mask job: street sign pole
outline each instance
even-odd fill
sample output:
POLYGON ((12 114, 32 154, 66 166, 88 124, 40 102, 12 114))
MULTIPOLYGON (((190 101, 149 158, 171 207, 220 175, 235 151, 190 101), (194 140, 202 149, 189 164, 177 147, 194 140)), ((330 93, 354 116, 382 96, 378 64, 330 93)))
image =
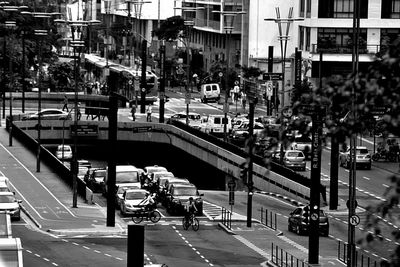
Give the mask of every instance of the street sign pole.
POLYGON ((159 121, 159 123, 164 123, 165 100, 165 56, 166 48, 164 42, 165 41, 162 41, 162 45, 160 47, 160 87, 159 92, 160 102, 159 121))

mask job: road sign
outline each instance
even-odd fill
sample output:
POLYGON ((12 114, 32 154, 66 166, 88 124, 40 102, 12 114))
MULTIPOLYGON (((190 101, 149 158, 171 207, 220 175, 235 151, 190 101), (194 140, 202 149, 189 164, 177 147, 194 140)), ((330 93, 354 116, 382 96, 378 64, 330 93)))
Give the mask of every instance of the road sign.
POLYGON ((228 188, 234 190, 236 186, 236 184, 234 180, 232 180, 228 182, 228 188))
POLYGON ((229 192, 229 205, 234 205, 234 192, 235 191, 231 190, 229 192))
POLYGON ((283 73, 263 73, 263 80, 266 81, 278 81, 283 80, 283 73))
POLYGON ((266 84, 266 94, 269 98, 270 97, 273 95, 273 82, 271 81, 267 81, 266 84))
POLYGON ((130 79, 129 78, 128 84, 131 85, 133 84, 133 81, 130 79))
POLYGON ((223 75, 223 73, 221 72, 219 72, 219 77, 222 77, 223 75))
POLYGON ((141 89, 142 92, 146 92, 146 89, 144 88, 141 89))
POLYGON ((191 93, 190 92, 186 92, 185 95, 185 102, 186 104, 190 104, 191 98, 191 93))
POLYGON ((312 213, 310 217, 311 219, 311 220, 315 221, 318 220, 318 214, 316 213, 312 213))
POLYGON ((389 112, 390 110, 390 108, 388 107, 373 107, 371 111, 371 114, 374 116, 380 116, 385 114, 389 112))
POLYGON ((350 224, 354 226, 357 226, 360 222, 360 217, 357 215, 352 215, 350 218, 350 224))

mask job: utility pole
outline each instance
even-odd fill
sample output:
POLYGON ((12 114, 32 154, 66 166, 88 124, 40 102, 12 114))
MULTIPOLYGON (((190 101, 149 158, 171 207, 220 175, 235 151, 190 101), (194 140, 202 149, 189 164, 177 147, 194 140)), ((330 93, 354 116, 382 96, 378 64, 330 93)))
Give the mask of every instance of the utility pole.
POLYGON ((141 59, 142 57, 141 76, 141 81, 140 85, 141 95, 141 106, 140 111, 142 114, 145 113, 146 95, 146 91, 147 85, 146 76, 147 56, 147 41, 144 39, 143 38, 142 45, 142 54, 141 59))
POLYGON ((160 48, 160 83, 159 94, 160 100, 159 119, 159 123, 164 123, 165 100, 165 55, 166 51, 165 42, 163 39, 160 48))

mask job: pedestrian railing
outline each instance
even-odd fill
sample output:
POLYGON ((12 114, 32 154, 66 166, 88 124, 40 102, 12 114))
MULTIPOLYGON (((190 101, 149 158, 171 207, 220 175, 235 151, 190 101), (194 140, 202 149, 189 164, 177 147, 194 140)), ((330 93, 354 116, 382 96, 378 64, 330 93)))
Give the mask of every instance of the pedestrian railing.
POLYGON ((308 263, 303 260, 301 260, 297 258, 289 253, 278 247, 278 245, 274 245, 274 243, 272 243, 272 247, 271 248, 272 251, 271 255, 272 255, 271 259, 274 264, 279 267, 312 267, 308 263))
MULTIPOLYGON (((379 267, 388 266, 388 262, 384 260, 378 260, 373 258, 368 255, 363 251, 359 249, 356 249, 355 254, 355 264, 352 266, 359 267, 379 267)), ((348 244, 344 242, 340 241, 338 243, 338 259, 345 264, 349 263, 348 262, 348 244)))
POLYGON ((228 210, 223 207, 222 208, 222 224, 229 229, 231 229, 232 221, 232 213, 228 210))
POLYGON ((268 209, 263 209, 265 208, 261 207, 260 212, 260 219, 261 223, 270 228, 274 230, 277 230, 277 215, 271 211, 268 211, 268 209))

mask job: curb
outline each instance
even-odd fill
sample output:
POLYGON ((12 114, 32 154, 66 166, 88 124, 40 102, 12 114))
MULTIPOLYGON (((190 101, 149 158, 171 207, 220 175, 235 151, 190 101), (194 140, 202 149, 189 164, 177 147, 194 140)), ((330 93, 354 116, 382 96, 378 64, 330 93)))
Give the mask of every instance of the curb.
POLYGON ((237 234, 223 224, 224 223, 219 222, 218 225, 219 227, 223 229, 226 233, 233 235, 237 235, 237 234))
POLYGON ((36 226, 37 227, 40 229, 42 228, 41 224, 38 222, 37 221, 25 208, 23 205, 20 205, 21 209, 30 220, 33 221, 33 222, 36 226))

